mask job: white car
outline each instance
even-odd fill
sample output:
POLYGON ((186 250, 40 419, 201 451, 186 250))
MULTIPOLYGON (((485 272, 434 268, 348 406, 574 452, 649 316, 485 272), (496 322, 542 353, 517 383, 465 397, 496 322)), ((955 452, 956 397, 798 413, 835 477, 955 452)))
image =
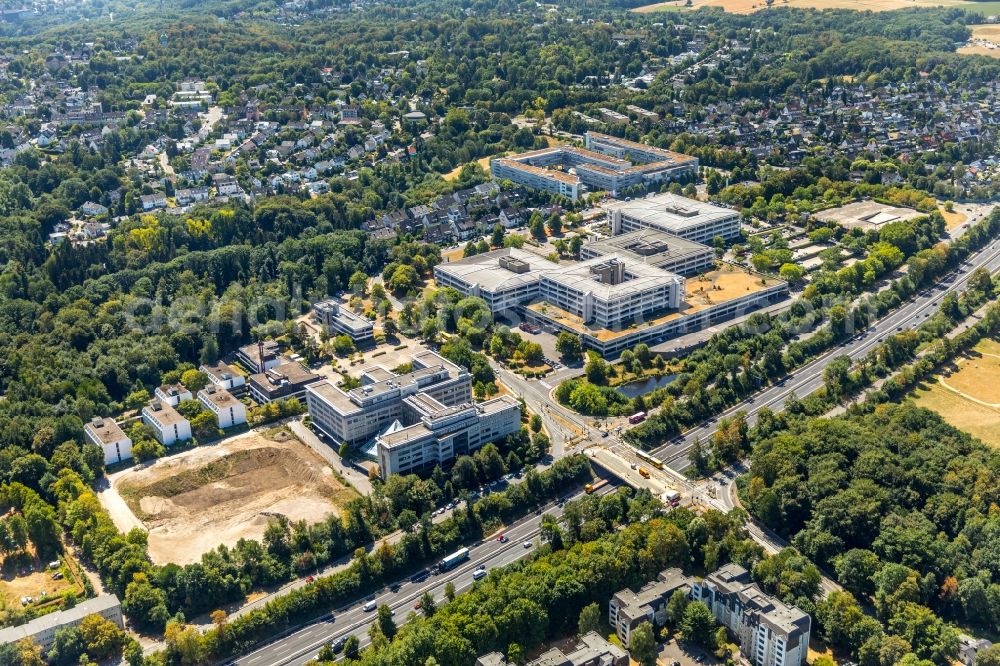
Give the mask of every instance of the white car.
POLYGON ((522 544, 525 549, 528 549, 532 547, 532 541, 529 540, 525 541, 522 544))
POLYGON ((480 568, 473 572, 473 576, 472 576, 474 580, 479 580, 483 578, 488 574, 485 568, 480 568))
POLYGON ((369 600, 363 607, 364 612, 372 612, 377 608, 377 604, 375 600, 369 600))

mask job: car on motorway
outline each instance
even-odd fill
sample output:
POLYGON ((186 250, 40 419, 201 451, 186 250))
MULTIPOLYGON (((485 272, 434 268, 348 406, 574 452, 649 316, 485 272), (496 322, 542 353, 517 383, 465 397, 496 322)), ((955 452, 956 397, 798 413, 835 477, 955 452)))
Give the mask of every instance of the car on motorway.
POLYGON ((413 606, 414 610, 421 610, 422 606, 422 600, 418 599, 413 606))
POLYGON ((331 644, 331 648, 334 653, 338 653, 343 649, 345 645, 347 640, 347 636, 342 636, 335 641, 331 644))
POLYGON ((532 541, 528 540, 527 540, 522 543, 522 546, 526 549, 528 549, 532 547, 532 541))
POLYGON ((505 543, 509 542, 509 538, 505 535, 502 534, 497 537, 497 541, 501 543, 505 543))
POLYGON ((389 586, 390 591, 394 593, 398 592, 401 588, 401 584, 398 582, 396 582, 389 586))
POLYGON ((371 599, 372 600, 367 601, 363 607, 363 612, 372 612, 377 608, 377 604, 375 600, 371 599))
POLYGON ((473 572, 473 580, 479 580, 487 575, 487 571, 484 566, 482 566, 473 572))

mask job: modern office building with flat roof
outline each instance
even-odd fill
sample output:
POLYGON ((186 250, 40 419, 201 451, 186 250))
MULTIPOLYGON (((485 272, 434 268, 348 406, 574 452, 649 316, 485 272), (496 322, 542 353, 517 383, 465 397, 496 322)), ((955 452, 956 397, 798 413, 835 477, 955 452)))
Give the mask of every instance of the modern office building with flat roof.
POLYGON ((613 236, 644 229, 654 229, 702 244, 711 245, 717 236, 727 241, 740 236, 740 214, 736 211, 670 193, 653 195, 629 201, 615 201, 604 205, 613 236))
POLYGON ((436 265, 434 269, 435 282, 439 286, 451 287, 465 295, 483 298, 494 314, 504 313, 538 297, 541 279, 544 274, 558 269, 559 265, 530 252, 515 248, 506 248, 436 265))
POLYGON ((687 276, 697 274, 713 268, 715 264, 715 253, 711 247, 663 231, 652 229, 641 229, 635 231, 584 244, 581 250, 581 258, 585 260, 616 254, 638 263, 642 263, 669 272, 687 276))
POLYGON ((313 304, 313 315, 316 322, 324 327, 331 336, 342 335, 348 335, 356 345, 361 345, 374 343, 374 326, 372 321, 343 307, 341 303, 332 299, 313 304))
POLYGON ((625 260, 617 255, 607 257, 600 257, 559 267, 544 274, 541 279, 539 296, 543 301, 577 316, 584 322, 600 328, 617 329, 655 313, 678 308, 684 296, 684 278, 646 264, 625 260))
POLYGON ((374 439, 382 476, 421 471, 476 450, 484 444, 507 436, 520 428, 520 406, 515 400, 500 398, 477 404, 472 403, 472 379, 468 371, 431 351, 424 351, 412 356, 412 370, 404 374, 397 374, 378 365, 365 369, 360 378, 361 386, 346 392, 327 380, 306 387, 306 400, 313 425, 333 441, 361 445, 374 439))
POLYGON ((648 185, 694 177, 698 169, 698 158, 602 134, 588 132, 585 136, 585 149, 569 145, 557 145, 512 156, 490 159, 491 173, 494 179, 507 179, 524 186, 563 195, 576 200, 585 186, 593 190, 606 190, 616 195, 623 189, 642 184, 648 185))

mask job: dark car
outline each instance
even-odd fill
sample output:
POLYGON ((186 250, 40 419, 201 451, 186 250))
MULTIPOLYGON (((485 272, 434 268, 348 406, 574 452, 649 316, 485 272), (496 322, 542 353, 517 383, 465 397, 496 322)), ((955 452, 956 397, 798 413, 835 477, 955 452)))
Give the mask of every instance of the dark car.
POLYGON ((428 578, 430 574, 429 569, 424 569, 417 572, 411 576, 410 581, 414 583, 422 582, 428 578))
POLYGON ((332 643, 331 647, 334 653, 339 653, 344 647, 346 643, 347 637, 341 637, 332 643))

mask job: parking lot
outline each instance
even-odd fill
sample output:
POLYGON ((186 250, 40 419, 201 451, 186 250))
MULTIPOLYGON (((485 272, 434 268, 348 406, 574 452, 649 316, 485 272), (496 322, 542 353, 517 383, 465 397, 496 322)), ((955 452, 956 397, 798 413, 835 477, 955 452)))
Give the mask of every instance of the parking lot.
POLYGON ((715 657, 712 653, 697 646, 681 643, 674 639, 662 645, 658 657, 658 666, 706 666, 721 666, 724 662, 715 657))

